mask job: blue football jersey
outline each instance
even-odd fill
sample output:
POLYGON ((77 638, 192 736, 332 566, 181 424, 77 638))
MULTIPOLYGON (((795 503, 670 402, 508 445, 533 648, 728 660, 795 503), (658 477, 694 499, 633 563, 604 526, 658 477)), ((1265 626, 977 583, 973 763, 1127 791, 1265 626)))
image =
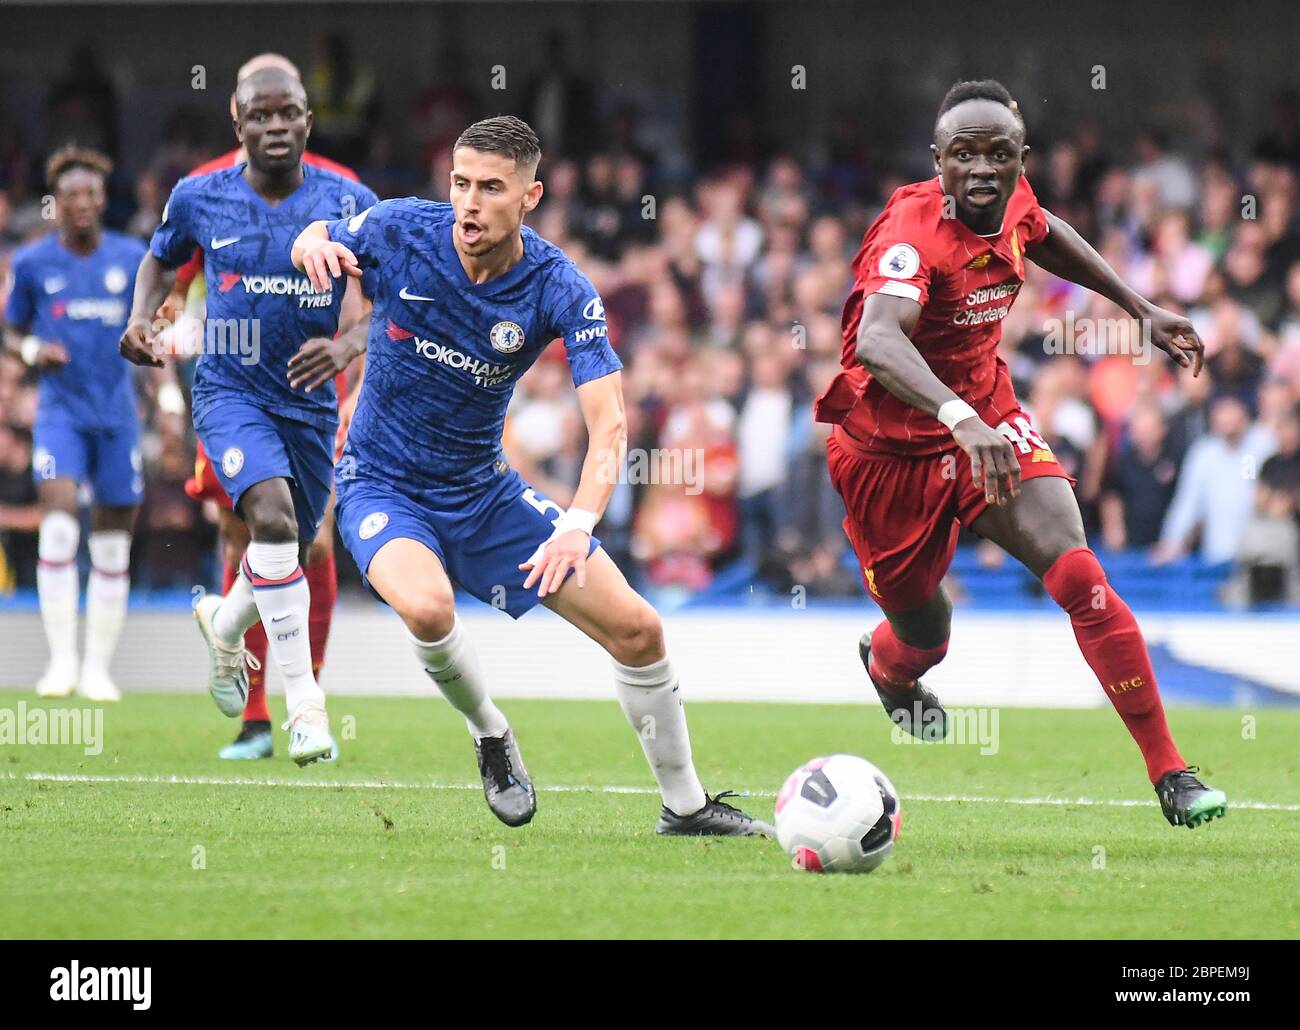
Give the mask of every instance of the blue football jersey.
POLYGON ((338 403, 332 381, 310 393, 289 387, 287 362, 305 341, 315 337, 331 337, 336 333, 345 284, 336 282, 330 290, 317 294, 307 277, 293 267, 290 257, 294 239, 312 221, 352 216, 376 203, 376 195, 366 187, 327 170, 304 164, 304 183, 275 207, 255 192, 244 177, 244 162, 233 167, 181 180, 174 189, 151 243, 152 254, 169 268, 187 262, 197 245, 203 249, 207 291, 204 347, 196 370, 194 397, 196 405, 219 394, 236 394, 284 415, 325 428, 336 423, 338 403))
POLYGON ((592 284, 560 250, 526 227, 522 229, 524 257, 503 275, 483 284, 472 284, 461 265, 452 236, 454 216, 451 204, 409 198, 382 202, 365 212, 329 223, 330 237, 352 249, 365 273, 363 284, 374 303, 363 386, 349 432, 348 449, 357 472, 424 489, 472 486, 497 475, 505 414, 516 383, 554 338, 563 338, 575 387, 621 370, 622 365, 610 345, 602 302, 592 284))
POLYGON ((130 364, 119 355, 119 342, 130 313, 136 272, 145 251, 144 243, 132 237, 104 230, 97 250, 86 257, 68 251, 54 232, 17 250, 13 258, 11 284, 5 321, 17 328, 26 326, 43 341, 61 343, 69 352, 70 362, 60 370, 42 371, 39 378, 39 417, 43 422, 65 424, 80 429, 118 429, 136 425, 137 419, 130 364))

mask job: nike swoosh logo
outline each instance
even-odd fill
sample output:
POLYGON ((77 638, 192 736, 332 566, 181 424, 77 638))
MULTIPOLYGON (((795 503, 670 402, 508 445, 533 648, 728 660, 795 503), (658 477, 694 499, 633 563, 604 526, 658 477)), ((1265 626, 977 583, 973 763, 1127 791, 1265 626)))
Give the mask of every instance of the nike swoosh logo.
POLYGON ((408 288, 403 287, 399 293, 399 298, 410 301, 416 301, 435 302, 437 298, 416 295, 408 292, 408 288))
POLYGON ((211 241, 210 246, 212 250, 218 250, 239 241, 242 238, 238 236, 219 240, 214 237, 211 241))
POLYGON ((286 619, 290 617, 289 615, 278 617, 274 617, 271 619, 272 623, 277 623, 286 619))

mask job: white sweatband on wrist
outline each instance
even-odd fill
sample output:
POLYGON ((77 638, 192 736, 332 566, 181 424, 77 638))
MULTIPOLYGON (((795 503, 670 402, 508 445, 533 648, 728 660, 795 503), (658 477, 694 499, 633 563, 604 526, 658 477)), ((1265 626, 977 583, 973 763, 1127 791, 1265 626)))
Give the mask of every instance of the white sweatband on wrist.
POLYGON ((954 430, 956 425, 967 418, 978 417, 976 412, 968 403, 961 399, 955 398, 944 403, 939 408, 936 416, 950 431, 954 430))
POLYGON ((34 335, 28 335, 21 340, 20 349, 21 358, 26 366, 34 366, 37 360, 42 345, 40 339, 34 335))
POLYGON ((554 537, 575 529, 579 529, 591 536, 599 517, 596 513, 587 510, 576 508, 569 508, 556 520, 554 537))
POLYGON ((534 567, 540 562, 548 544, 564 534, 575 529, 581 530, 591 536, 599 517, 593 512, 584 509, 572 508, 564 512, 554 521, 552 534, 546 540, 539 544, 526 564, 534 567))

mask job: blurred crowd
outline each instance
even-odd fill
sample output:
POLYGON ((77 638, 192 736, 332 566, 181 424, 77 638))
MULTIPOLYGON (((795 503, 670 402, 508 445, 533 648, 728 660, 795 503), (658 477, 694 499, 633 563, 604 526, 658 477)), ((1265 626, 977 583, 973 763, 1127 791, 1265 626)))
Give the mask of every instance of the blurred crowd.
MULTIPOLYGON (((628 471, 599 530, 605 545, 644 585, 685 592, 703 591, 735 567, 779 590, 843 596, 863 590, 840 527, 844 512, 825 472, 826 426, 812 422, 811 405, 840 363, 840 309, 851 285, 850 263, 865 229, 916 160, 873 152, 843 135, 815 157, 776 149, 708 167, 667 166, 634 108, 601 109, 594 86, 568 70, 558 41, 550 73, 529 85, 530 117, 543 140, 545 196, 530 224, 566 251, 598 286, 622 361, 630 430, 628 471)), ((1036 425, 1073 477, 1093 546, 1147 551, 1153 566, 1191 556, 1232 567, 1224 599, 1233 603, 1300 599, 1300 103, 1284 95, 1266 135, 1209 153, 1186 153, 1153 129, 1134 139, 1112 139, 1096 124, 1031 126, 1029 178, 1043 205, 1073 224, 1140 293, 1191 318, 1206 344, 1206 370, 1198 378, 1143 348, 1115 305, 1027 265, 1029 280, 1004 324, 1001 352, 1036 425)), ((445 200, 451 140, 486 109, 460 83, 450 54, 410 115, 414 144, 399 154, 376 112, 372 76, 327 44, 307 78, 318 117, 311 148, 351 164, 383 195, 414 193, 445 200)), ((150 380, 141 379, 141 411, 148 425, 147 496, 139 532, 136 577, 151 585, 195 583, 213 543, 211 520, 181 490, 194 444, 184 415, 159 413, 150 380)), ((562 505, 570 500, 585 452, 584 426, 558 345, 521 380, 506 427, 506 452, 525 477, 562 505)), ((34 397, 32 378, 16 360, 0 358, 0 584, 30 581, 36 514, 28 470, 34 397)), ((231 144, 196 139, 181 116, 164 125, 156 152, 117 190, 109 221, 147 237, 174 179, 231 144)), ((0 132, 0 270, 17 242, 49 228, 39 215, 38 160, 12 132, 0 132)), ((89 54, 50 94, 49 119, 112 151, 117 106, 89 54)))

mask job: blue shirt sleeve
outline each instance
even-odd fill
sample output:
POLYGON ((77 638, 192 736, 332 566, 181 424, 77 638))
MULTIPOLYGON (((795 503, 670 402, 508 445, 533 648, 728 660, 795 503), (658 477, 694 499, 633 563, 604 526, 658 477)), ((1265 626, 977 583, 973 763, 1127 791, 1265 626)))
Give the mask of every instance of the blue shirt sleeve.
POLYGON ((592 283, 570 262, 566 261, 548 282, 546 311, 551 333, 563 339, 575 387, 621 370, 623 365, 610 344, 603 303, 592 283))
POLYGON ((174 189, 163 211, 161 223, 155 231, 150 244, 150 251, 161 263, 170 268, 178 267, 190 259, 196 247, 200 245, 193 221, 193 193, 187 186, 188 180, 182 180, 174 189))
POLYGON ((375 203, 350 218, 342 218, 325 223, 329 238, 346 246, 354 253, 360 266, 364 269, 380 265, 391 252, 392 248, 383 231, 391 207, 396 201, 384 201, 375 203))
POLYGON ((381 205, 377 195, 363 184, 356 184, 355 196, 356 213, 350 216, 326 222, 329 239, 343 244, 354 252, 363 271, 360 283, 364 295, 373 300, 378 286, 378 268, 384 257, 377 252, 384 242, 378 230, 383 219, 383 213, 377 213, 375 209, 381 205))
POLYGON ((10 289, 6 306, 5 321, 13 328, 25 328, 30 326, 36 314, 35 294, 30 271, 30 262, 26 260, 24 255, 18 255, 12 264, 10 289))

